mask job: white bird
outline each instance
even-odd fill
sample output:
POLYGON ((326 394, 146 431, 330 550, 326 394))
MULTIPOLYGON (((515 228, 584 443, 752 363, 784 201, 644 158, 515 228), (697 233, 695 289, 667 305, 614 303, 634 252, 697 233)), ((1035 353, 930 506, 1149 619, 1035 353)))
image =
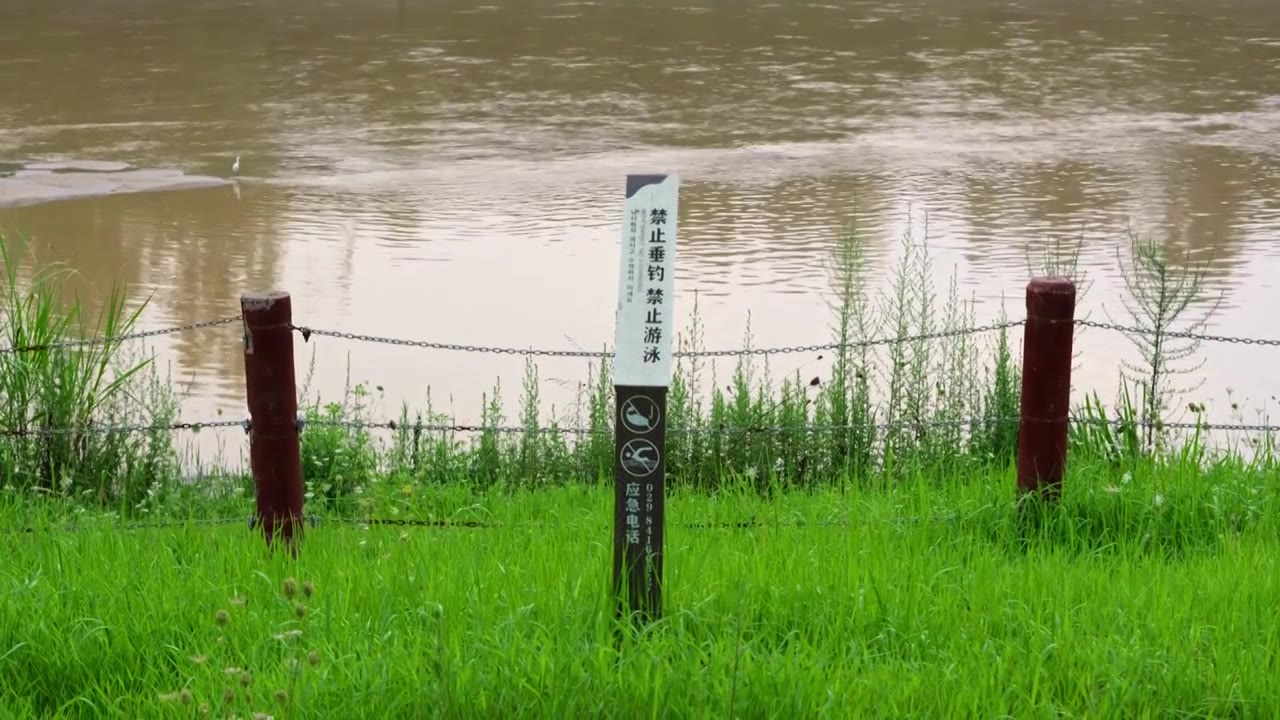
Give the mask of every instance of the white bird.
POLYGON ((240 167, 240 157, 241 156, 237 155, 233 163, 232 168, 232 174, 238 174, 240 167))

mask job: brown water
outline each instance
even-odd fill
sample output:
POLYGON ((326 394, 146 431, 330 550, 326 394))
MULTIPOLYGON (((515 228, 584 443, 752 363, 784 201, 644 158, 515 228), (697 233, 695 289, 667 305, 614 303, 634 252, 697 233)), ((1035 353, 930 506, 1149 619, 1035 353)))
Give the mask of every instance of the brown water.
MULTIPOLYGON (((758 346, 826 342, 826 264, 841 223, 856 216, 871 245, 879 279, 898 255, 901 234, 928 232, 941 293, 951 273, 979 300, 978 319, 994 318, 1003 295, 1012 316, 1021 317, 1027 252, 1055 240, 1082 241, 1082 262, 1094 283, 1084 301, 1094 320, 1123 320, 1115 253, 1129 227, 1199 253, 1212 264, 1211 289, 1226 295, 1211 332, 1279 338, 1280 202, 1280 4, 1267 0, 1132 2, 913 0, 825 3, 695 0, 568 2, 541 0, 482 5, 456 0, 32 1, 0 0, 0 160, 94 158, 224 176, 238 153, 243 163, 238 187, 69 201, 0 211, 0 227, 33 233, 46 256, 69 260, 84 274, 85 292, 101 294, 116 280, 153 299, 143 324, 154 328, 235 314, 244 289, 280 288, 293 293, 297 323, 373 334, 472 344, 598 349, 611 340, 622 180, 627 172, 675 171, 683 178, 679 294, 686 315, 697 290, 709 347, 738 346, 749 316, 758 346)), ((483 393, 498 376, 514 402, 522 361, 314 338, 318 391, 340 393, 348 359, 353 377, 385 386, 388 405, 422 401, 430 384, 436 407, 474 419, 483 393)), ((235 327, 156 341, 185 392, 188 419, 244 415, 241 348, 235 327)), ((1205 345, 1204 387, 1196 393, 1221 420, 1229 386, 1252 408, 1274 393, 1278 350, 1205 345)), ((1082 383, 1109 393, 1126 343, 1093 329, 1083 336, 1082 383)), ((543 362, 544 398, 564 405, 585 361, 543 362)), ((775 374, 813 361, 789 355, 776 362, 775 374)))

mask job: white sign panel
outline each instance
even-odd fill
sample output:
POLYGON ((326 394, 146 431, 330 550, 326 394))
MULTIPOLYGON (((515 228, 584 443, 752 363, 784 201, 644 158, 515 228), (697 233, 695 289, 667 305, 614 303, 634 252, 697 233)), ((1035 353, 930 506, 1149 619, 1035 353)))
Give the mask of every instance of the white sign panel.
POLYGON ((621 257, 615 343, 614 385, 668 387, 671 379, 674 324, 674 276, 676 249, 679 180, 676 175, 632 175, 627 177, 627 188, 622 229, 621 257))

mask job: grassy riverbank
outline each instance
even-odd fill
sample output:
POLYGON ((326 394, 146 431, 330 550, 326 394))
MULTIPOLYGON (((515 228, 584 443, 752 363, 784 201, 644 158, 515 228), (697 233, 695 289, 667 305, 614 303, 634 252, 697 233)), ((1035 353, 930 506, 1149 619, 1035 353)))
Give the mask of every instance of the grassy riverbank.
MULTIPOLYGON (((196 527, 118 531, 83 517, 78 531, 41 530, 12 538, 0 578, 0 702, 9 717, 204 717, 360 717, 620 717, 1097 716, 1262 717, 1280 692, 1280 632, 1272 619, 1280 594, 1276 484, 1250 484, 1236 472, 1207 477, 1163 467, 1120 476, 1076 465, 1061 511, 1029 535, 1020 535, 1009 504, 1012 476, 915 477, 891 490, 823 490, 764 499, 755 493, 674 491, 669 507, 666 617, 617 645, 606 595, 612 494, 595 486, 503 491, 430 486, 403 498, 405 514, 484 522, 489 528, 409 528, 326 522, 309 529, 298 560, 264 557, 261 538, 243 527, 196 527), (296 579, 298 592, 285 598, 286 577, 296 579)), ((31 519, 27 509, 9 509, 6 520, 31 519)))
MULTIPOLYGON (((387 434, 324 423, 382 419, 373 388, 352 387, 339 404, 307 402, 302 440, 309 512, 319 517, 296 560, 265 556, 260 537, 245 526, 254 503, 248 479, 213 469, 194 486, 175 482, 181 457, 168 432, 108 432, 103 426, 175 420, 178 399, 149 363, 115 341, 83 348, 49 347, 62 338, 128 333, 137 318, 117 293, 96 322, 62 294, 60 269, 21 277, 14 254, 5 255, 4 336, 20 352, 0 353, 1 421, 11 432, 0 438, 0 528, 14 529, 0 581, 0 704, 10 717, 393 717, 826 717, 975 714, 987 716, 1264 716, 1280 690, 1280 632, 1271 617, 1280 597, 1276 454, 1266 435, 1211 453, 1197 429, 1178 437, 1163 427, 1176 404, 1166 380, 1186 352, 1169 333, 1179 328, 1178 277, 1163 256, 1138 247, 1136 276, 1176 293, 1154 292, 1153 349, 1127 376, 1136 388, 1111 409, 1091 396, 1078 405, 1062 505, 1031 529, 1014 521, 1013 496, 1019 361, 1005 331, 973 336, 972 308, 953 293, 935 316, 927 252, 908 244, 892 291, 877 303, 859 293, 860 254, 854 237, 841 244, 833 267, 834 371, 814 385, 802 376, 772 382, 760 358, 740 360, 728 379, 685 360, 671 389, 666 618, 616 645, 609 606, 611 414, 608 367, 595 367, 570 415, 548 420, 539 404, 536 366, 524 378, 522 416, 503 419, 496 393, 485 398, 487 424, 516 424, 523 433, 415 431, 414 422, 450 424, 451 419, 402 407, 399 428, 387 434), (216 522, 122 529, 119 522, 184 520, 216 522), (368 521, 441 521, 449 527, 408 527, 368 521), (883 336, 906 341, 869 347, 856 342, 883 336), (585 429, 583 437, 559 432, 558 423, 585 429)), ((682 347, 698 348, 696 323, 682 347)))

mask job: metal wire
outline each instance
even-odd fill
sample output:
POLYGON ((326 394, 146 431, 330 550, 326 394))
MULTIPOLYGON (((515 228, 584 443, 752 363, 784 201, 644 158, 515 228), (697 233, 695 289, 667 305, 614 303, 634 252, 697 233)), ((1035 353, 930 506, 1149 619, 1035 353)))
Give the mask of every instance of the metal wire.
MULTIPOLYGON (((1020 422, 1020 417, 1006 418, 909 421, 863 425, 746 426, 733 427, 722 426, 707 426, 695 428, 667 428, 667 435, 797 433, 850 431, 871 428, 879 430, 894 429, 916 429, 928 427, 960 427, 978 424, 1004 424, 1020 422)), ((383 429, 422 432, 487 432, 503 434, 526 433, 554 433, 588 435, 609 435, 613 430, 575 427, 546 427, 534 429, 520 426, 419 424, 398 423, 394 421, 374 422, 320 419, 299 421, 300 428, 308 425, 352 429, 383 429)))
MULTIPOLYGON (((1006 417, 883 422, 864 425, 802 425, 738 426, 710 425, 692 428, 667 428, 667 435, 799 434, 875 430, 910 430, 1020 424, 1023 418, 1012 416, 1006 417)), ((363 430, 387 430, 420 433, 462 433, 611 435, 614 429, 552 426, 537 428, 509 425, 434 424, 404 423, 393 421, 365 421, 298 418, 296 425, 300 432, 311 426, 363 430)), ((41 428, 0 428, 0 437, 23 437, 87 433, 100 434, 188 430, 199 431, 206 428, 241 427, 247 434, 252 428, 251 419, 197 422, 181 422, 153 425, 91 425, 79 427, 41 428)), ((1268 432, 1280 432, 1280 426, 1263 424, 1240 424, 1201 422, 1138 422, 1073 417, 1068 421, 1076 425, 1132 426, 1159 429, 1188 429, 1268 432)))
POLYGON ((0 354, 8 354, 77 347, 86 347, 134 340, 150 337, 165 335, 228 324, 241 321, 242 317, 238 315, 230 317, 153 330, 130 333, 122 335, 99 337, 77 340, 69 340, 37 345, 19 346, 0 348, 0 354))
POLYGON ((1190 422, 1155 422, 1145 421, 1139 422, 1109 419, 1108 420, 1073 418, 1070 422, 1080 425, 1094 425, 1129 426, 1156 429, 1173 429, 1242 431, 1263 432, 1275 432, 1280 431, 1280 426, 1263 424, 1243 424, 1202 422, 1198 423, 1190 422))
MULTIPOLYGON (((454 529, 553 529, 561 527, 543 522, 515 522, 511 523, 417 518, 354 517, 305 515, 304 521, 309 527, 332 526, 358 527, 367 530, 376 526, 454 529)), ((34 534, 40 530, 50 530, 58 532, 99 531, 106 529, 129 532, 142 530, 243 525, 248 531, 256 528, 256 517, 234 517, 164 521, 105 522, 98 524, 69 524, 40 528, 29 526, 0 528, 0 534, 34 534)), ((767 528, 784 529, 847 527, 851 524, 849 520, 825 520, 765 523, 754 519, 744 521, 698 522, 668 522, 668 526, 696 530, 734 530, 767 528)), ((885 518, 888 523, 952 522, 962 519, 958 514, 927 517, 909 516, 885 518)), ((609 532, 610 524, 606 521, 597 524, 603 532, 609 532)))
MULTIPOLYGON (((71 524, 59 526, 53 529, 60 531, 73 532, 83 530, 98 530, 109 527, 119 530, 129 531, 147 529, 158 529, 177 528, 191 526, 224 526, 251 523, 244 517, 228 517, 224 518, 153 521, 104 522, 100 524, 71 524)), ((28 534, 36 532, 38 528, 28 526, 0 529, 0 532, 11 534, 28 534)))
POLYGON ((0 428, 0 437, 20 437, 83 434, 137 433, 163 431, 186 430, 198 431, 207 428, 232 427, 241 427, 247 434, 251 429, 251 421, 246 420, 237 420, 194 422, 181 422, 147 425, 142 424, 124 425, 89 425, 77 427, 37 428, 0 428))
POLYGON ((1280 347, 1280 340, 1270 339, 1212 335, 1175 331, 1156 331, 1151 329, 1078 319, 1074 321, 1077 325, 1121 332, 1127 334, 1150 335, 1157 335, 1168 338, 1191 339, 1203 341, 1250 345, 1275 346, 1280 347))
MULTIPOLYGON (((674 351, 672 357, 714 357, 805 353, 898 344, 956 336, 971 335, 1026 324, 1024 319, 955 330, 940 331, 909 336, 875 339, 845 343, 836 343, 727 350, 695 351, 674 351)), ((326 336, 365 342, 408 346, 429 349, 507 355, 572 357, 609 358, 614 356, 614 352, 604 351, 526 349, 511 347, 468 345, 415 340, 321 329, 295 325, 294 329, 301 333, 305 341, 312 335, 326 336)))

